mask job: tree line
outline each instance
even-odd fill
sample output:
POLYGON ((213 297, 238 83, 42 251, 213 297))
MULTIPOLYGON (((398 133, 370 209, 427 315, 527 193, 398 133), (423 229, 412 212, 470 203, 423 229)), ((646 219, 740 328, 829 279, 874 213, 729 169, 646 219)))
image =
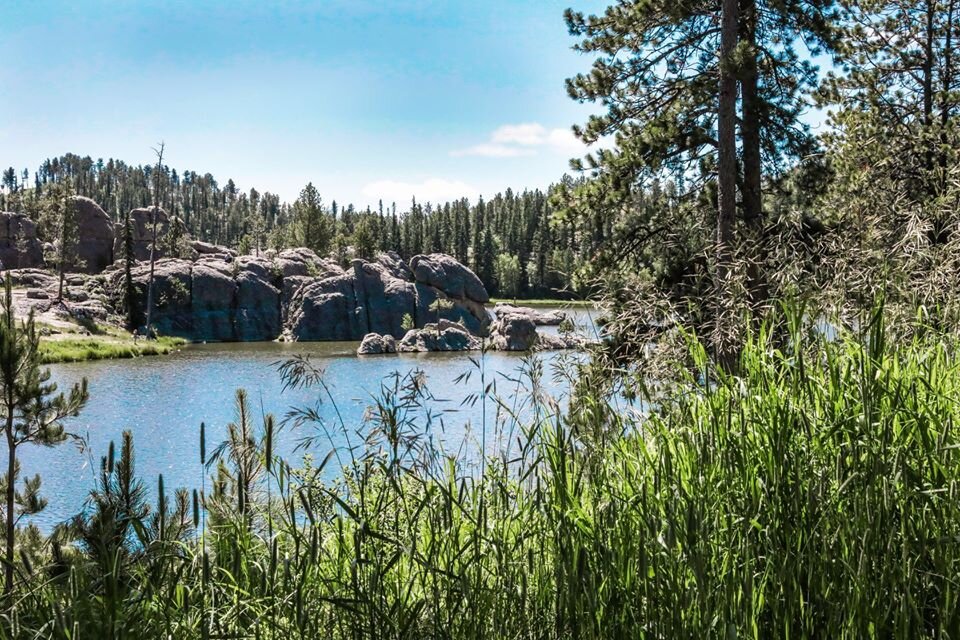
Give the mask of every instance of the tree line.
POLYGON ((63 189, 91 198, 103 206, 117 224, 122 224, 131 208, 159 206, 178 218, 192 238, 237 249, 243 254, 303 245, 346 264, 354 257, 370 259, 381 251, 394 251, 406 259, 421 253, 445 252, 471 267, 493 294, 508 297, 570 297, 587 294, 590 286, 576 274, 610 232, 609 222, 598 217, 590 230, 576 229, 571 221, 557 218, 552 196, 561 188, 572 188, 577 182, 566 175, 559 184, 518 193, 508 189, 490 199, 480 198, 474 202, 466 198, 440 203, 411 201, 405 208, 380 201, 377 207, 360 209, 331 200, 328 204, 312 182, 304 187, 295 201, 289 204, 270 192, 240 191, 231 179, 221 186, 213 176, 187 170, 180 173, 166 165, 132 166, 118 160, 104 161, 69 154, 45 161, 30 179, 30 172, 8 168, 3 174, 0 208, 23 211, 40 220, 53 199, 62 199, 63 189))

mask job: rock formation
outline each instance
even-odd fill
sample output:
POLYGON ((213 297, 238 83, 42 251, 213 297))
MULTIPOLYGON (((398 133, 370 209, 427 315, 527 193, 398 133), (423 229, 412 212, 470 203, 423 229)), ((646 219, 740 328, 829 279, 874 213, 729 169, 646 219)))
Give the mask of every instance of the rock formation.
MULTIPOLYGON (((346 270, 306 249, 293 249, 256 258, 206 250, 194 260, 163 258, 156 262, 154 320, 157 332, 205 341, 235 341, 269 340, 281 337, 294 341, 358 341, 371 332, 401 340, 410 328, 440 322, 458 323, 459 329, 480 336, 491 322, 481 300, 488 298, 486 291, 462 284, 476 276, 444 255, 418 256, 424 281, 417 281, 417 271, 406 267, 398 257, 385 254, 372 262, 356 260, 346 270)), ((138 307, 145 308, 150 265, 141 261, 133 270, 138 307)), ((116 291, 122 288, 123 273, 119 261, 106 272, 116 291)))
POLYGON ((549 310, 541 310, 528 307, 515 306, 511 304, 498 302, 495 306, 493 311, 495 316, 500 317, 504 315, 523 315, 530 319, 536 326, 558 326, 566 319, 566 315, 563 311, 555 309, 549 310))
POLYGON ((17 269, 38 268, 44 265, 43 245, 37 236, 37 224, 23 213, 3 212, 0 215, 0 269, 17 269))
POLYGON ((406 333, 396 346, 397 352, 421 352, 478 350, 482 347, 481 340, 465 329, 462 325, 445 320, 441 320, 437 323, 430 323, 421 328, 412 329, 406 333))
POLYGON ((506 313, 498 316, 497 320, 493 323, 491 331, 491 343, 494 349, 509 351, 528 351, 536 345, 538 337, 535 323, 528 315, 520 313, 506 313))
POLYGON ((396 353, 397 347, 396 340, 390 335, 385 336, 375 333, 370 333, 365 336, 357 350, 357 355, 368 355, 396 353))
MULTIPOLYGON (((153 226, 153 207, 147 207, 130 210, 131 230, 135 258, 139 261, 145 261, 150 259, 150 245, 152 240, 153 226)), ((169 227, 169 216, 164 209, 158 208, 156 213, 158 245, 155 258, 162 257, 161 242, 169 227)), ((116 227, 114 255, 123 256, 124 229, 122 224, 116 227)))
POLYGON ((66 270, 87 273, 100 273, 114 261, 114 249, 115 237, 114 226, 110 218, 96 202, 89 198, 81 196, 72 196, 77 225, 78 239, 76 250, 77 261, 66 270))

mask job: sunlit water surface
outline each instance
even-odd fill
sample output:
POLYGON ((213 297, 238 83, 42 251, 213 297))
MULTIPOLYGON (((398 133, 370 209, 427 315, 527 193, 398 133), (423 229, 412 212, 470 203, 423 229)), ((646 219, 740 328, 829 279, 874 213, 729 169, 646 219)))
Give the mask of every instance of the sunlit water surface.
MULTIPOLYGON (((486 384, 495 381, 497 393, 509 406, 526 398, 529 382, 517 382, 526 362, 524 354, 489 352, 482 357, 476 353, 438 353, 356 357, 356 343, 237 343, 192 345, 170 356, 56 365, 51 367, 54 380, 64 388, 86 376, 91 398, 80 417, 68 421, 69 430, 83 436, 87 446, 83 449, 68 443, 54 448, 25 446, 20 449, 24 474, 40 473, 49 506, 33 519, 44 531, 81 510, 111 440, 118 444, 123 430, 133 431, 137 472, 155 492, 158 475, 163 474, 166 487, 199 488, 204 472, 200 463, 199 424, 207 424, 207 452, 225 437, 226 425, 235 419, 234 393, 239 387, 246 390, 258 430, 262 413, 273 413, 280 423, 294 407, 315 407, 329 428, 325 431, 287 426, 280 430, 275 447, 295 467, 306 450, 297 446, 305 436, 319 436, 309 452, 319 460, 335 447, 346 456, 346 446, 360 443, 368 427, 363 416, 384 383, 389 385, 393 374, 405 375, 421 369, 433 398, 425 403, 433 418, 419 420, 430 438, 450 452, 476 450, 484 433, 488 453, 508 440, 499 433, 517 427, 513 420, 503 420, 497 427, 497 407, 493 399, 472 401, 482 391, 481 370, 486 384), (296 355, 308 355, 324 372, 325 389, 285 389, 277 364, 296 355)), ((553 375, 557 367, 568 367, 572 354, 549 352, 534 356, 544 364, 543 388, 561 398, 566 386, 553 375)), ((579 309, 572 312, 582 332, 593 333, 593 310, 579 309)))

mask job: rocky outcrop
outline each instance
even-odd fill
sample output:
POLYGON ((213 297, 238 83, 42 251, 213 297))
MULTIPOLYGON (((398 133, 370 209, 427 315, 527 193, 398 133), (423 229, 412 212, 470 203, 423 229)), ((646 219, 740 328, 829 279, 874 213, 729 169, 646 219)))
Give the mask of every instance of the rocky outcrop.
POLYGON ((465 329, 462 325, 442 319, 439 323, 430 323, 421 328, 409 330, 397 345, 396 350, 401 353, 411 352, 460 351, 477 350, 481 348, 481 340, 465 329))
POLYGON ((265 254, 276 266, 277 271, 285 278, 292 276, 329 277, 343 274, 344 270, 334 262, 328 259, 321 258, 311 250, 306 248, 285 249, 279 253, 273 252, 265 254))
POLYGON ((203 257, 212 257, 223 260, 228 262, 237 256, 237 252, 227 247, 197 240, 193 240, 189 242, 189 246, 196 258, 203 257))
POLYGON ((556 350, 579 349, 595 343, 595 341, 591 341, 571 333, 550 334, 546 333, 538 333, 538 337, 535 346, 536 350, 556 350))
POLYGON ((30 269, 42 267, 44 263, 43 245, 37 237, 37 225, 25 213, 0 212, 0 269, 30 269))
POLYGON ((413 281, 413 274, 408 266, 396 252, 391 251, 377 255, 376 262, 382 266, 394 277, 403 280, 413 281))
POLYGON ((192 317, 191 337, 202 340, 227 341, 235 339, 234 322, 234 301, 236 297, 238 286, 231 269, 225 264, 212 261, 197 261, 190 270, 191 294, 190 310, 192 317))
POLYGON ((467 267, 446 254, 434 253, 434 254, 414 256, 410 262, 410 268, 416 281, 433 287, 456 299, 468 299, 482 304, 489 301, 489 296, 483 284, 477 276, 467 267))
POLYGON ((563 311, 555 309, 549 310, 541 310, 528 307, 523 307, 505 303, 497 303, 494 308, 494 315, 498 318, 505 315, 522 315, 528 318, 537 326, 558 326, 566 319, 566 315, 563 311))
POLYGON ((303 285, 294 295, 289 305, 286 326, 287 335, 291 340, 318 341, 343 341, 360 340, 368 332, 362 317, 363 310, 358 307, 352 275, 343 274, 321 279, 315 279, 303 285))
MULTIPOLYGON (((153 236, 153 229, 154 211, 153 207, 147 207, 130 210, 131 230, 135 258, 139 261, 150 260, 150 247, 153 236)), ((169 217, 166 211, 158 207, 156 211, 157 233, 157 241, 158 245, 155 258, 162 257, 161 242, 169 227, 169 217)), ((123 244, 124 238, 123 225, 118 225, 116 231, 114 255, 119 256, 123 255, 123 244)))
MULTIPOLYGON (((281 338, 293 341, 363 341, 359 353, 479 350, 491 323, 482 301, 488 295, 476 288, 475 276, 466 267, 453 265, 451 257, 435 254, 412 261, 414 268, 406 270, 396 256, 384 255, 373 261, 354 260, 347 270, 307 250, 299 249, 277 253, 267 252, 261 257, 235 256, 218 251, 201 253, 195 260, 163 258, 156 261, 153 323, 157 332, 202 341, 260 341, 281 338)), ((496 349, 562 348, 560 339, 538 337, 534 321, 526 314, 501 312, 493 326, 489 344, 496 349)), ((145 316, 150 264, 140 261, 133 270, 137 306, 145 316)), ((103 275, 116 293, 122 292, 123 272, 118 262, 103 275)))
POLYGON ((416 269, 406 269, 396 254, 383 254, 372 262, 354 260, 346 273, 335 266, 321 264, 313 268, 324 272, 291 293, 286 286, 283 296, 287 315, 286 334, 291 340, 361 340, 368 332, 402 338, 410 327, 419 327, 441 320, 462 323, 472 334, 483 335, 491 321, 482 301, 489 298, 471 271, 448 256, 437 254, 416 257, 410 264, 419 264, 423 281, 417 281, 416 269))
POLYGON ((100 273, 114 261, 115 232, 113 223, 108 215, 96 202, 89 198, 81 196, 72 196, 77 226, 76 260, 67 270, 88 273, 100 273))
POLYGON ((516 314, 500 314, 492 326, 490 338, 492 347, 497 350, 514 351, 529 351, 536 345, 538 337, 535 323, 525 314, 518 313, 516 314))
POLYGON ((388 354, 396 353, 397 348, 396 339, 390 335, 383 335, 375 333, 368 333, 363 339, 357 350, 357 355, 365 355, 388 354))
POLYGON ((364 315, 367 329, 371 332, 399 337, 405 334, 404 317, 412 317, 411 312, 415 310, 418 303, 416 286, 412 283, 396 277, 381 264, 354 260, 352 264, 355 290, 359 312, 364 315))

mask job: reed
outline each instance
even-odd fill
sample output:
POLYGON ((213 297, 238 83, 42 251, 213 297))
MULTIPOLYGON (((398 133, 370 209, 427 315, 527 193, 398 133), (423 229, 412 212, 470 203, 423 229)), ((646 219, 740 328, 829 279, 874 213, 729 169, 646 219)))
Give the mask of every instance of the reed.
MULTIPOLYGON (((295 468, 273 457, 273 438, 286 435, 269 420, 260 437, 247 427, 223 459, 222 479, 255 468, 257 481, 236 509, 218 508, 202 530, 181 542, 145 547, 109 587, 78 550, 59 552, 58 561, 38 550, 15 607, 18 637, 445 638, 598 638, 623 637, 960 638, 960 432, 960 376, 955 339, 926 330, 903 344, 890 344, 880 310, 863 323, 863 331, 826 338, 789 313, 784 334, 763 328, 747 339, 736 376, 714 372, 700 343, 692 338, 677 382, 655 397, 639 388, 645 412, 581 374, 577 394, 567 403, 543 395, 536 361, 514 382, 528 390, 520 399, 490 397, 491 425, 501 436, 481 466, 445 450, 427 435, 440 418, 431 413, 428 391, 419 375, 387 379, 372 403, 360 443, 295 468), (338 458, 343 466, 335 475, 327 467, 338 458)), ((354 429, 355 425, 317 425, 310 411, 297 414, 298 429, 354 429)), ((298 363, 299 380, 317 383, 307 364, 298 363)), ((481 394, 495 394, 486 379, 481 394)))

